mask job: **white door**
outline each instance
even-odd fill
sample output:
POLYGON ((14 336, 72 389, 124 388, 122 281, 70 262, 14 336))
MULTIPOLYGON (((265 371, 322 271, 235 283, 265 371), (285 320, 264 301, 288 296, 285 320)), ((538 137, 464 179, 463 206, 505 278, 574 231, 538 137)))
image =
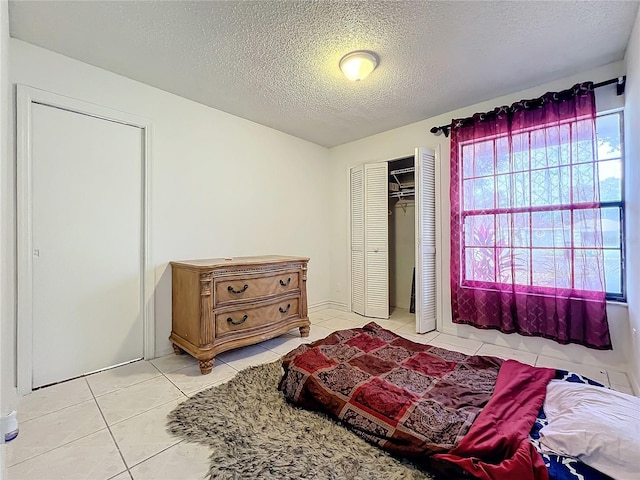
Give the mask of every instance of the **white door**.
POLYGON ((141 298, 142 240, 142 185, 143 131, 139 128, 49 106, 33 103, 31 124, 32 224, 33 259, 32 264, 32 298, 33 334, 32 387, 38 387, 143 357, 143 324, 141 298))
POLYGON ((350 170, 351 236, 351 310, 367 317, 384 318, 389 317, 388 244, 388 166, 386 162, 360 165, 350 170))
POLYGON ((350 175, 351 230, 351 305, 352 311, 361 315, 365 315, 365 266, 364 243, 364 170, 363 166, 351 168, 350 175))
POLYGON ((416 216, 416 329, 418 333, 424 333, 436 329, 436 237, 435 154, 433 150, 422 148, 417 148, 415 154, 416 216))
POLYGON ((364 165, 364 175, 365 179, 364 190, 365 269, 365 317, 389 318, 389 274, 388 241, 388 162, 379 162, 364 165))

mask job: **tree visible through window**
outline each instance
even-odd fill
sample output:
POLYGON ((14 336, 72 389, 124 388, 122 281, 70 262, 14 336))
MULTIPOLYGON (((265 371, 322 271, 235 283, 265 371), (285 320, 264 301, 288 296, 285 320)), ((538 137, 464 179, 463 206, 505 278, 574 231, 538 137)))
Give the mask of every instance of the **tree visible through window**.
POLYGON ((590 120, 575 120, 553 125, 538 125, 503 135, 478 138, 460 146, 462 161, 462 199, 461 218, 463 222, 461 272, 463 285, 470 286, 505 283, 523 287, 526 291, 535 292, 536 287, 573 290, 602 291, 602 272, 594 270, 602 263, 588 260, 596 255, 604 255, 604 275, 607 298, 624 300, 624 221, 622 112, 615 112, 598 116, 596 121, 597 137, 594 147, 590 120), (601 222, 601 230, 592 228, 598 215, 601 222))
POLYGON ((617 298, 624 297, 622 244, 623 218, 621 113, 597 116, 593 82, 583 82, 560 92, 548 92, 539 98, 523 100, 466 118, 452 120, 450 173, 451 239, 450 277, 452 321, 484 329, 498 329, 503 332, 550 338, 562 344, 575 343, 598 349, 612 349, 607 319, 606 291, 617 298))

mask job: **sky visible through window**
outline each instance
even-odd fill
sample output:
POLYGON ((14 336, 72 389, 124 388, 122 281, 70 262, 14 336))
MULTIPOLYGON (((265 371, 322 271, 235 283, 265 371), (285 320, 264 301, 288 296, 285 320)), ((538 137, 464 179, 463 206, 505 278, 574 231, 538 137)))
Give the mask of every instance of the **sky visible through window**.
POLYGON ((604 258, 606 291, 619 299, 623 295, 621 242, 623 225, 623 200, 622 113, 616 112, 597 117, 597 154, 592 143, 592 128, 589 122, 575 122, 513 134, 510 149, 505 136, 478 140, 462 146, 463 164, 464 280, 559 288, 601 290, 600 274, 593 268, 599 262, 589 261, 601 251, 604 258), (595 219, 599 214, 602 227, 602 242, 595 234, 595 219), (597 181, 599 189, 599 199, 594 186, 597 181), (598 201, 602 208, 591 208, 598 201), (575 208, 580 205, 592 205, 588 208, 575 208))

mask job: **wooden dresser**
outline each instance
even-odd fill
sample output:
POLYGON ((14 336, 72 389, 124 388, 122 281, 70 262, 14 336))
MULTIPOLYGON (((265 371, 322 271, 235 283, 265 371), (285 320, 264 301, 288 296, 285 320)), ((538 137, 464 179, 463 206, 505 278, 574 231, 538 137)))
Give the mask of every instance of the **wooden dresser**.
POLYGON ((310 324, 307 312, 307 301, 306 286, 308 257, 270 256, 240 257, 172 262, 172 331, 169 338, 176 354, 188 353, 199 360, 202 375, 211 372, 216 354, 227 350, 263 341, 280 335, 298 326, 302 337, 309 336, 310 324))

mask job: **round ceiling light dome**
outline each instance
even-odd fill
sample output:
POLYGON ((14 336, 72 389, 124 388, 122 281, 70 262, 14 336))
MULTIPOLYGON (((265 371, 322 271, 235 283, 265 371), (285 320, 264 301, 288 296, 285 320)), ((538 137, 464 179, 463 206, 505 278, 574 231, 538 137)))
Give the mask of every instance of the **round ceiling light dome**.
POLYGON ((378 59, 376 55, 371 52, 365 51, 354 51, 344 56, 340 61, 339 66, 346 78, 352 81, 360 81, 367 77, 376 67, 378 63, 378 59))

